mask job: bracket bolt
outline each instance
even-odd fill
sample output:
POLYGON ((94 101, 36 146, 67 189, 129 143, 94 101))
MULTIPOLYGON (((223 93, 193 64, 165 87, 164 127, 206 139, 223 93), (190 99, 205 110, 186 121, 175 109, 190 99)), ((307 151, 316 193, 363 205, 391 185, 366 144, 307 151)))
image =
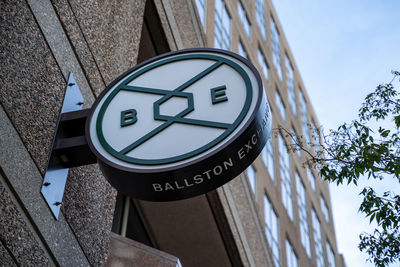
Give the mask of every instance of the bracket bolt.
POLYGON ((69 83, 68 86, 74 86, 76 84, 74 83, 69 83))
POLYGON ((46 187, 50 185, 52 183, 48 182, 46 182, 42 185, 46 187))
POLYGON ((54 205, 58 206, 62 204, 62 202, 57 201, 52 205, 54 205))

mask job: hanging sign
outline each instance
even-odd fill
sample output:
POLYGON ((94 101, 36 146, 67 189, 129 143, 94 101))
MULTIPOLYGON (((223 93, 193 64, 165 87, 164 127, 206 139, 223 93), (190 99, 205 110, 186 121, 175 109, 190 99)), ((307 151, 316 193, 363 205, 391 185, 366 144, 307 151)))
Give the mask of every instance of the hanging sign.
POLYGON ((118 190, 125 194, 139 199, 155 201, 165 201, 183 199, 206 193, 226 183, 244 171, 257 157, 271 134, 271 115, 260 77, 254 66, 247 60, 231 52, 214 49, 190 49, 168 53, 151 59, 126 72, 109 85, 93 105, 86 127, 86 131, 89 145, 96 156, 101 169, 108 181, 118 190))

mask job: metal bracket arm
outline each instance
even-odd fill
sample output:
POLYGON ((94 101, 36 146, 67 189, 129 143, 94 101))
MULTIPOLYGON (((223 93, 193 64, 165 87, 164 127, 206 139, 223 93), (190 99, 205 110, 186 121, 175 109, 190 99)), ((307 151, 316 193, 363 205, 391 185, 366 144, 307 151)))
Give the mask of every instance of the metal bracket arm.
POLYGON ((83 97, 79 88, 71 72, 70 74, 62 107, 53 142, 52 150, 49 157, 48 164, 42 186, 41 192, 55 218, 58 219, 63 197, 65 187, 68 175, 69 168, 95 163, 96 159, 86 143, 85 130, 85 125, 86 119, 89 114, 89 110, 81 110, 83 105, 83 97))
POLYGON ((85 127, 86 119, 90 113, 90 109, 86 109, 84 110, 71 112, 62 114, 53 150, 61 165, 66 168, 76 167, 96 163, 97 159, 91 151, 87 143, 85 135, 85 127))

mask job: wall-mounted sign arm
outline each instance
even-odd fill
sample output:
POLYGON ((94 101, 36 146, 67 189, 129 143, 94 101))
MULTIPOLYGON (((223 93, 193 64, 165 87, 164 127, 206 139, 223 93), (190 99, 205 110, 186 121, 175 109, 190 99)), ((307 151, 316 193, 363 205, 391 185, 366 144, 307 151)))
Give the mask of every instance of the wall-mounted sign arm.
POLYGON ((58 134, 53 149, 53 151, 62 166, 68 168, 81 166, 96 163, 97 159, 91 151, 87 143, 85 132, 85 126, 86 120, 90 112, 90 108, 85 110, 75 111, 62 114, 61 117, 58 129, 58 134))
POLYGON ((84 165, 96 162, 96 159, 87 144, 85 136, 85 123, 90 110, 82 110, 82 107, 84 99, 76 82, 71 72, 68 81, 61 112, 53 140, 53 144, 41 190, 43 196, 54 216, 57 220, 61 208, 64 191, 69 169, 68 168, 84 165))

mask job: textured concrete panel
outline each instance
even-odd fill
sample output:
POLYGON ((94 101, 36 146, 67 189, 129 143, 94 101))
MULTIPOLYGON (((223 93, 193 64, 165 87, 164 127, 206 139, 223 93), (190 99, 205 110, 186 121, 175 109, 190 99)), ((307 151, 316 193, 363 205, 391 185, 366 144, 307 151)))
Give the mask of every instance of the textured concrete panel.
POLYGON ((3 245, 1 241, 0 244, 0 266, 7 266, 12 267, 17 266, 15 262, 12 257, 3 245))
POLYGON ((51 0, 56 12, 65 31, 82 66, 84 72, 95 95, 98 96, 100 93, 104 89, 106 85, 96 64, 95 60, 86 40, 84 35, 80 28, 80 26, 67 0, 51 0))
POLYGON ((69 0, 70 4, 85 38, 92 53, 95 61, 106 84, 108 84, 128 69, 132 67, 136 64, 143 20, 145 1, 140 0, 132 1, 91 1, 69 0))
POLYGON ((97 266, 104 265, 109 251, 109 238, 113 217, 116 198, 116 192, 106 180, 101 173, 97 164, 94 164, 83 167, 70 169, 69 176, 64 197, 63 213, 69 223, 91 264, 97 266))
POLYGON ((43 238, 43 243, 46 243, 51 254, 53 254, 59 264, 63 266, 87 266, 89 263, 66 220, 61 213, 58 220, 55 220, 46 203, 40 193, 41 186, 43 179, 40 173, 11 123, 0 105, 0 166, 5 174, 9 184, 15 194, 19 198, 24 210, 31 219, 34 226, 43 238))
MULTIPOLYGON (((40 247, 37 241, 23 219, 19 211, 14 205, 10 195, 0 181, 0 240, 4 245, 12 254, 19 266, 45 266, 49 265, 49 261, 45 255, 44 251, 40 247)), ((4 260, 10 262, 11 255, 8 254, 8 259, 4 257, 4 260)), ((8 264, 4 264, 3 266, 8 266, 8 264)), ((0 258, 0 265, 2 260, 0 258)))
POLYGON ((107 266, 141 266, 145 267, 162 266, 168 267, 171 266, 178 266, 179 259, 171 255, 161 251, 142 244, 133 240, 128 239, 113 233, 112 232, 110 239, 110 256, 107 262, 107 266))
POLYGON ((236 224, 235 217, 233 209, 234 207, 230 206, 228 198, 225 193, 229 188, 229 184, 227 184, 222 187, 218 188, 214 191, 207 193, 210 205, 213 209, 213 212, 219 227, 221 234, 224 238, 224 242, 232 262, 232 266, 248 266, 248 260, 245 253, 244 244, 245 240, 241 240, 241 237, 239 231, 240 227, 236 224))
MULTIPOLYGON (((115 200, 115 193, 105 180, 96 166, 88 166, 71 170, 66 189, 66 193, 63 202, 65 209, 63 209, 65 216, 86 256, 92 265, 104 265, 108 252, 109 230, 111 226, 115 200)), ((69 24, 71 33, 76 40, 76 47, 72 49, 71 36, 67 38, 55 10, 49 0, 32 1, 28 0, 31 9, 57 62, 65 77, 67 77, 70 70, 72 70, 76 76, 78 84, 85 98, 85 103, 86 107, 90 107, 94 100, 93 93, 90 89, 86 79, 82 72, 81 66, 78 61, 83 62, 88 69, 93 72, 95 83, 99 82, 98 77, 100 76, 95 63, 85 42, 75 20, 69 24), (78 45, 81 49, 77 50, 78 45)), ((72 12, 68 4, 64 1, 59 3, 65 12, 64 18, 72 20, 72 12)), ((104 88, 104 84, 100 84, 98 88, 97 93, 104 88)))
POLYGON ((65 81, 41 34, 37 24, 25 1, 0 1, 0 35, 2 39, 0 43, 0 101, 21 137, 25 145, 35 161, 42 174, 44 173, 58 115, 60 109, 65 87, 65 81))
MULTIPOLYGON (((154 0, 154 6, 158 16, 159 16, 161 27, 162 28, 168 43, 171 51, 174 51, 178 49, 182 49, 183 47, 182 42, 181 40, 176 41, 175 38, 172 27, 171 27, 163 4, 162 5, 162 0, 154 0), (178 46, 181 45, 181 47, 178 46)), ((178 36, 177 39, 180 39, 180 36, 178 36)))
POLYGON ((70 72, 72 72, 83 94, 85 107, 90 107, 89 103, 93 103, 94 99, 93 94, 83 73, 67 38, 50 1, 51 0, 26 0, 48 45, 66 81, 69 77, 70 72))
POLYGON ((268 253, 266 250, 265 242, 265 238, 262 240, 264 233, 262 229, 260 229, 260 224, 258 216, 255 212, 254 207, 252 207, 248 197, 247 196, 246 191, 241 180, 242 177, 238 177, 229 183, 229 187, 232 193, 242 225, 243 225, 243 229, 247 238, 249 246, 255 262, 255 266, 269 266, 272 264, 267 257, 268 253))
POLYGON ((193 23, 193 13, 189 9, 188 4, 188 0, 173 0, 175 1, 170 1, 174 15, 182 40, 184 48, 196 48, 201 47, 199 40, 199 36, 196 33, 196 29, 193 23))

